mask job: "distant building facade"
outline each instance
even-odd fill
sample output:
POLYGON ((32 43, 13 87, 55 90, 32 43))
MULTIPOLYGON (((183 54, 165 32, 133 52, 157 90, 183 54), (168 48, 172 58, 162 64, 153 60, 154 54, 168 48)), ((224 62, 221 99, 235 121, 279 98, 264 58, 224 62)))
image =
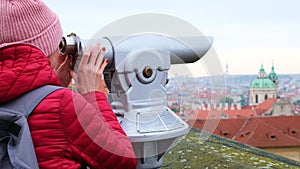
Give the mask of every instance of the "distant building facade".
POLYGON ((264 69, 262 65, 259 71, 259 74, 257 78, 251 83, 249 93, 249 104, 250 106, 254 106, 259 104, 263 102, 269 98, 277 98, 278 96, 278 77, 276 73, 275 74, 274 66, 272 66, 272 69, 270 74, 268 76, 264 69))
POLYGON ((275 103, 273 107, 273 111, 272 109, 271 114, 272 116, 289 115, 295 115, 295 114, 292 108, 292 105, 288 99, 284 98, 279 98, 281 99, 278 99, 275 103))

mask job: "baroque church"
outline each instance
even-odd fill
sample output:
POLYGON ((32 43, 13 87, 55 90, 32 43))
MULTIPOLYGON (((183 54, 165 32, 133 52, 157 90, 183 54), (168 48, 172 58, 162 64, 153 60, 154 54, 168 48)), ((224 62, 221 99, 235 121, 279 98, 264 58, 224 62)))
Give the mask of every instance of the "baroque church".
POLYGON ((269 75, 266 73, 264 68, 262 64, 257 78, 252 82, 250 86, 249 99, 249 105, 252 106, 258 105, 269 98, 277 98, 278 96, 278 77, 274 69, 274 65, 272 65, 272 68, 270 73, 269 74, 269 75))

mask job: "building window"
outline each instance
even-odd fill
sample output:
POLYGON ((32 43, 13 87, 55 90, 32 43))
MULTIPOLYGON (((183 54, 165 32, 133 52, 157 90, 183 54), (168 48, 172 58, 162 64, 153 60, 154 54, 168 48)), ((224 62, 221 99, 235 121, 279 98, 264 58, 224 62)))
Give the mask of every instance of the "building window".
POLYGON ((255 103, 258 103, 258 95, 255 95, 255 103))
POLYGON ((296 130, 292 128, 292 129, 289 128, 288 130, 291 136, 292 135, 296 135, 297 134, 296 130))
POLYGON ((267 133, 268 138, 271 140, 276 140, 276 135, 272 133, 267 133))
POLYGON ((266 101, 268 97, 268 96, 266 93, 265 98, 266 101))
POLYGON ((229 133, 226 131, 220 131, 221 136, 227 137, 228 135, 229 137, 229 133))
POLYGON ((272 140, 276 140, 276 136, 274 135, 270 135, 270 139, 272 140))

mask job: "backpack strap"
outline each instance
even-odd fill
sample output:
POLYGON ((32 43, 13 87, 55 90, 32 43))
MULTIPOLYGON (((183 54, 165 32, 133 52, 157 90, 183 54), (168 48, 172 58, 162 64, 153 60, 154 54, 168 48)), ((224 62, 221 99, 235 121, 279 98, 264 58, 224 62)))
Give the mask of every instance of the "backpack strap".
POLYGON ((18 125, 13 122, 7 121, 9 120, 4 120, 0 119, 0 129, 1 133, 0 134, 0 138, 4 136, 9 135, 9 133, 13 134, 14 136, 18 137, 19 133, 21 129, 21 126, 18 125))
POLYGON ((0 132, 0 140, 3 140, 7 145, 7 149, 0 152, 1 161, 4 151, 8 154, 10 162, 6 164, 0 164, 0 168, 34 168, 38 168, 38 165, 33 145, 27 120, 28 117, 38 104, 47 96, 51 93, 63 87, 61 87, 50 85, 46 85, 26 93, 18 98, 14 100, 4 104, 0 104, 0 130, 2 134, 0 132))
POLYGON ((27 117, 28 117, 38 104, 47 96, 54 91, 63 88, 59 86, 47 85, 45 85, 28 92, 24 94, 18 98, 7 103, 3 105, 0 105, 0 107, 5 109, 9 109, 12 111, 13 111, 18 114, 22 113, 23 114, 27 117))
MULTIPOLYGON (((47 96, 51 93, 58 89, 62 88, 62 87, 50 85, 45 85, 43 86, 35 89, 24 94, 18 98, 5 104, 0 106, 2 110, 8 109, 12 112, 23 115, 27 118, 39 103, 47 96)), ((0 130, 9 132, 15 135, 16 136, 18 136, 19 132, 20 132, 21 128, 20 126, 14 123, 12 123, 6 120, 0 119, 0 130)))

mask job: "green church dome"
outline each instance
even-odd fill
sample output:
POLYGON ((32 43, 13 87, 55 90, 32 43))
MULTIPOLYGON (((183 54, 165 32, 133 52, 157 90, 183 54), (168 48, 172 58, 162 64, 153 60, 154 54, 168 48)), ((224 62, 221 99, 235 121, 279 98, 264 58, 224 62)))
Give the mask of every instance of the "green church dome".
POLYGON ((268 78, 259 78, 257 79, 256 79, 251 83, 250 88, 274 88, 277 86, 268 78))
POLYGON ((261 65, 261 68, 260 68, 258 77, 251 83, 250 88, 276 88, 276 84, 275 83, 278 79, 278 77, 274 70, 274 66, 272 66, 272 70, 270 74, 269 73, 269 77, 266 73, 263 67, 263 65, 261 65))

